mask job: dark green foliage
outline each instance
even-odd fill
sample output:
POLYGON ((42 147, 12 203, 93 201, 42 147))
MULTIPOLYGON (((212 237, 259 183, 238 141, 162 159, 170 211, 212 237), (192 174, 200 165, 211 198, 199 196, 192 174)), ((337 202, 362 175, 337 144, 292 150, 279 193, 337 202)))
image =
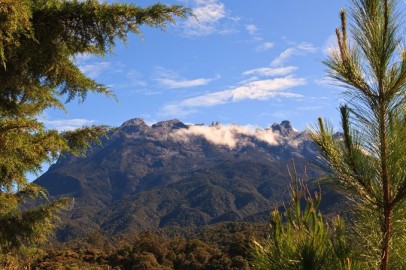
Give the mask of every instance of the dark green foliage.
POLYGON ((345 191, 357 205, 356 220, 354 228, 363 252, 365 260, 371 267, 383 270, 392 269, 402 269, 406 267, 405 258, 406 235, 404 229, 406 225, 406 131, 405 119, 406 115, 405 89, 406 83, 406 48, 404 44, 404 34, 399 13, 398 0, 353 0, 351 9, 350 39, 347 34, 346 12, 342 10, 340 14, 342 25, 337 31, 338 49, 332 50, 325 63, 329 70, 329 76, 345 88, 346 105, 340 108, 343 134, 342 141, 334 138, 332 128, 320 118, 317 130, 312 132, 312 136, 321 149, 330 171, 330 181, 345 191))
POLYGON ((70 267, 78 269, 120 269, 167 269, 186 270, 190 269, 203 270, 251 270, 247 257, 249 253, 249 239, 254 236, 259 237, 265 233, 265 225, 253 225, 241 223, 227 223, 208 227, 187 236, 168 237, 161 233, 144 232, 137 234, 126 234, 110 242, 114 244, 111 248, 104 247, 102 250, 99 246, 93 246, 81 241, 81 248, 75 248, 73 243, 68 244, 68 247, 61 247, 60 243, 54 248, 58 250, 47 250, 48 255, 41 256, 32 266, 42 269, 59 269, 56 267, 70 267))
POLYGON ((189 10, 180 6, 168 6, 157 4, 143 9, 133 5, 100 3, 95 0, 80 1, 48 0, 1 0, 0 6, 0 167, 0 262, 4 262, 9 254, 16 255, 44 241, 55 225, 57 210, 69 205, 70 200, 62 198, 49 203, 45 189, 26 181, 26 172, 39 173, 42 163, 51 161, 63 154, 84 154, 90 144, 99 140, 99 136, 106 134, 107 127, 84 127, 75 131, 61 132, 54 130, 47 130, 37 118, 48 108, 64 109, 63 102, 76 99, 83 101, 89 91, 109 95, 113 94, 108 88, 86 77, 73 62, 77 54, 94 54, 102 56, 112 51, 116 38, 124 40, 130 31, 140 35, 139 26, 144 25, 161 28, 165 28, 167 22, 174 22, 174 17, 184 17, 190 14, 189 10))
POLYGON ((300 270, 331 269, 360 269, 352 259, 351 246, 347 243, 345 229, 342 219, 338 215, 332 222, 332 226, 324 220, 322 215, 318 210, 321 199, 320 192, 315 192, 313 196, 309 190, 305 181, 297 176, 296 170, 293 163, 293 175, 291 175, 290 192, 292 198, 291 203, 286 207, 284 215, 276 208, 271 215, 271 234, 268 240, 258 242, 254 239, 252 248, 253 258, 252 263, 255 269, 270 269, 289 270, 296 269, 300 270))

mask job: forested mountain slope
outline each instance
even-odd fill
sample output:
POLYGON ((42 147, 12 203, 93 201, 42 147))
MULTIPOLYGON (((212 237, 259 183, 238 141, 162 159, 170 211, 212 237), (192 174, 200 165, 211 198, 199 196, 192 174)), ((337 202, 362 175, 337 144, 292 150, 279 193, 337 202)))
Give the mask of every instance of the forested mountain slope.
MULTIPOLYGON (((94 146, 84 158, 67 156, 60 159, 35 182, 47 188, 51 196, 69 196, 74 198, 72 209, 63 215, 64 224, 58 234, 60 240, 67 240, 99 230, 109 235, 144 230, 153 230, 170 226, 190 228, 227 221, 268 222, 269 212, 289 198, 287 165, 294 159, 300 175, 306 166, 309 179, 316 179, 322 171, 314 165, 317 155, 317 149, 304 133, 295 131, 287 120, 266 129, 256 129, 245 126, 213 124, 209 126, 199 125, 187 125, 177 120, 165 121, 149 126, 141 119, 136 118, 128 121, 118 128, 113 130, 103 142, 103 146, 94 146)), ((336 193, 330 191, 324 199, 324 208, 328 212, 335 211, 336 193)))

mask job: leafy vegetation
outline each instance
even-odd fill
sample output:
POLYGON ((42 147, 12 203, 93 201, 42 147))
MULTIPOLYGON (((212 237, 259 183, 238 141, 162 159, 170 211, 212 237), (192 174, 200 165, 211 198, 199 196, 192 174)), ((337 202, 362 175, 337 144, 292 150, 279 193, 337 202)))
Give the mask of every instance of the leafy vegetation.
POLYGON ((251 269, 249 261, 249 245, 251 237, 265 237, 267 230, 267 225, 255 225, 243 223, 225 223, 204 228, 199 231, 191 232, 187 235, 181 235, 169 237, 162 233, 144 232, 133 234, 125 234, 113 240, 97 232, 87 239, 81 239, 76 247, 74 242, 63 244, 57 244, 54 248, 47 251, 47 255, 41 256, 31 266, 43 269, 58 269, 62 267, 74 269, 166 269, 227 270, 246 270, 251 269), (109 242, 115 244, 109 246, 109 242))
POLYGON ((315 141, 320 147, 330 170, 332 182, 347 192, 358 205, 357 215, 358 219, 354 226, 364 257, 372 269, 404 269, 406 253, 406 157, 405 153, 406 147, 406 48, 404 42, 404 32, 400 22, 401 14, 396 0, 353 0, 351 10, 350 37, 347 33, 347 20, 345 10, 341 11, 341 28, 336 30, 338 49, 332 51, 325 63, 329 69, 329 76, 346 89, 344 93, 348 103, 340 107, 343 135, 342 140, 334 140, 332 127, 320 118, 318 128, 312 134, 315 141))
POLYGON ((140 35, 139 25, 163 28, 176 17, 185 18, 191 11, 180 6, 169 6, 158 4, 143 8, 133 5, 100 3, 96 0, 79 1, 49 0, 0 0, 0 174, 0 261, 7 265, 9 259, 23 253, 30 254, 30 248, 45 240, 54 227, 57 211, 70 203, 64 198, 49 202, 45 190, 34 184, 28 182, 25 176, 27 172, 38 173, 42 163, 49 162, 62 154, 70 153, 78 155, 82 154, 91 143, 96 141, 108 130, 104 126, 84 127, 74 131, 61 132, 46 129, 37 118, 48 108, 64 109, 63 101, 84 100, 88 92, 111 95, 111 91, 106 87, 85 76, 75 64, 74 59, 79 54, 87 54, 104 55, 112 51, 117 38, 125 41, 126 35, 130 32, 140 35), (29 199, 41 199, 34 204, 29 199))
POLYGON ((290 188, 290 192, 292 199, 290 205, 287 206, 283 215, 276 208, 271 215, 271 234, 268 240, 258 242, 254 239, 253 256, 253 264, 256 269, 284 269, 288 270, 297 269, 360 269, 357 262, 353 259, 352 249, 346 238, 346 231, 343 220, 338 216, 333 219, 332 226, 327 222, 323 220, 323 216, 318 209, 321 199, 321 192, 316 192, 312 195, 307 186, 307 182, 303 179, 299 178, 296 172, 295 165, 293 162, 293 174, 289 173, 291 177, 290 188))

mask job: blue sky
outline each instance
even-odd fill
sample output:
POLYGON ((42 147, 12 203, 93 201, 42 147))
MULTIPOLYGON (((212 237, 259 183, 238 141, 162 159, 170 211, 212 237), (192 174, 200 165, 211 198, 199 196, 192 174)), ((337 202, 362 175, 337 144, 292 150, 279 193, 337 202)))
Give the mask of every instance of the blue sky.
MULTIPOLYGON (((308 125, 314 124, 319 116, 331 119, 334 123, 338 123, 338 113, 337 108, 340 103, 340 89, 331 85, 325 76, 326 69, 322 63, 326 56, 326 50, 334 44, 334 31, 339 25, 339 10, 350 2, 343 0, 290 0, 286 1, 266 0, 245 1, 241 0, 175 0, 161 2, 169 4, 182 4, 193 9, 199 21, 189 18, 169 27, 166 31, 142 27, 143 39, 133 34, 129 36, 128 45, 118 42, 113 54, 103 58, 86 55, 77 56, 76 61, 81 70, 90 77, 109 86, 116 94, 118 101, 104 96, 89 95, 85 103, 79 104, 75 101, 67 104, 68 113, 48 109, 42 118, 49 128, 70 129, 83 125, 100 124, 118 126, 128 119, 139 117, 150 123, 176 118, 186 123, 202 123, 207 124, 218 121, 225 124, 252 125, 265 128, 276 122, 289 119, 297 130, 303 130, 308 125)), ((125 2, 146 6, 157 1, 134 1, 129 0, 125 2)))

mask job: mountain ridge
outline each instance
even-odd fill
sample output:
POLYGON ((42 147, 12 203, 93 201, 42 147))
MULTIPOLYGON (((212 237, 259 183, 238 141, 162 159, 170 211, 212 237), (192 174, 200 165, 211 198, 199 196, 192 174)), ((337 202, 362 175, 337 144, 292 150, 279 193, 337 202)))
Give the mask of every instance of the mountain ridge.
POLYGON ((159 122, 150 126, 142 118, 134 118, 125 122, 119 127, 113 130, 103 142, 103 147, 96 146, 91 149, 84 158, 68 156, 63 157, 35 182, 47 188, 51 196, 70 196, 76 200, 73 209, 63 215, 64 226, 59 233, 60 240, 65 240, 97 231, 107 232, 112 235, 130 231, 165 228, 169 226, 186 227, 196 227, 228 221, 266 222, 270 211, 280 202, 285 202, 288 198, 288 182, 287 167, 293 158, 300 174, 304 173, 305 165, 310 178, 317 178, 322 172, 314 163, 317 158, 317 148, 304 133, 294 130, 289 121, 283 121, 266 129, 258 129, 246 126, 213 124, 209 126, 199 125, 187 125, 176 119, 159 122))

